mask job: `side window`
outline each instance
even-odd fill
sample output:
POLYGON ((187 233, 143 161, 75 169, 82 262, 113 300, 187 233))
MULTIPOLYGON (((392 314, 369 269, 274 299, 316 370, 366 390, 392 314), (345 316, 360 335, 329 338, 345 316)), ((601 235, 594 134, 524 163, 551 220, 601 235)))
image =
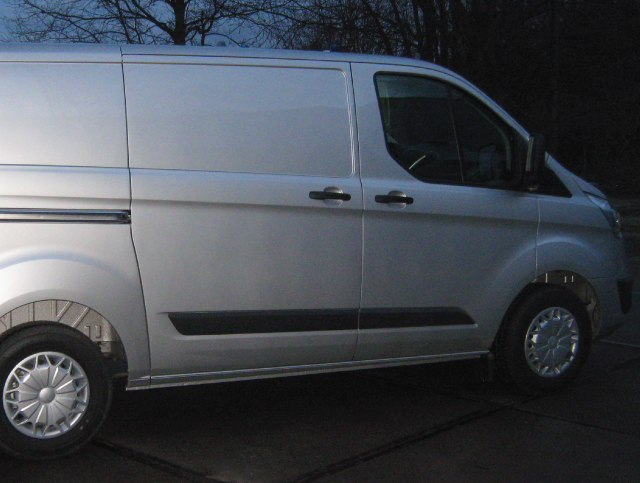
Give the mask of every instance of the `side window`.
POLYGON ((464 95, 459 91, 451 88, 453 112, 456 124, 456 131, 463 161, 463 177, 465 182, 476 184, 503 185, 512 178, 513 164, 512 150, 507 128, 500 125, 504 124, 494 115, 485 108, 464 95))
POLYGON ((398 75, 381 75, 376 75, 376 84, 388 151, 395 160, 406 170, 421 181, 435 180, 449 182, 461 182, 461 168, 447 88, 442 84, 423 78, 398 75))
POLYGON ((511 129, 486 107, 460 91, 443 83, 422 77, 392 74, 378 74, 375 78, 380 108, 388 151, 395 161, 416 178, 428 182, 460 183, 489 186, 507 186, 514 176, 515 161, 514 156, 515 137, 511 129))

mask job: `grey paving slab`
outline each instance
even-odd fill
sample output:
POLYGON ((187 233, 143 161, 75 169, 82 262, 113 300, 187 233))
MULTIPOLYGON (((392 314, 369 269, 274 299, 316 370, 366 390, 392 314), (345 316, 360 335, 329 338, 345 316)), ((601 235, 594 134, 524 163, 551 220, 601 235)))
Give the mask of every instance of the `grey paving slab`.
POLYGON ((100 439, 186 467, 191 471, 220 481, 251 482, 285 481, 336 461, 441 424, 487 407, 485 403, 451 398, 411 387, 395 387, 349 373, 257 381, 156 391, 127 393, 117 401, 100 439))
POLYGON ((610 371, 614 369, 621 364, 625 363, 630 360, 640 357, 640 345, 638 347, 620 343, 607 339, 593 343, 590 356, 581 372, 576 379, 576 384, 578 384, 584 379, 605 375, 610 371))
MULTIPOLYGON (((473 361, 459 361, 459 362, 375 370, 362 373, 361 377, 379 378, 392 386, 396 385, 400 386, 404 385, 422 388, 454 397, 483 401, 494 404, 505 405, 512 405, 517 404, 529 398, 515 391, 513 387, 498 380, 490 382, 484 382, 479 375, 477 362, 473 361)), ((622 345, 614 341, 600 341, 593 345, 591 355, 577 380, 576 384, 585 379, 601 376, 606 378, 606 374, 619 365, 640 356, 640 347, 622 345)), ((640 325, 634 327, 628 331, 635 337, 640 331, 640 325)))
POLYGON ((429 439, 375 459, 363 462, 343 471, 315 480, 319 483, 385 483, 389 482, 416 483, 434 482, 443 483, 477 483, 492 482, 542 483, 593 482, 637 483, 640 479, 640 438, 521 412, 514 410, 506 409, 496 414, 463 425, 429 439))
MULTIPOLYGON (((335 471, 341 464, 325 467, 327 477, 317 478, 323 470, 316 471, 313 479, 299 479, 299 483, 315 481, 324 482, 449 482, 517 481, 522 482, 638 482, 640 478, 640 347, 602 341, 594 344, 592 355, 578 380, 559 393, 538 398, 518 401, 516 396, 503 391, 499 385, 474 383, 470 366, 465 377, 452 374, 450 389, 461 394, 512 406, 462 424, 454 424, 441 433, 371 459, 354 457, 346 462, 346 469, 335 471)), ((418 369, 386 371, 385 376, 396 382, 419 384, 418 369)), ((640 327, 632 321, 628 334, 635 337, 640 327)))
POLYGON ((485 382, 480 375, 480 361, 469 360, 453 362, 374 370, 363 374, 363 377, 368 376, 374 378, 379 378, 391 385, 405 385, 422 388, 438 393, 465 399, 483 401, 494 404, 507 405, 516 404, 526 398, 522 395, 515 392, 512 387, 499 381, 485 382))
POLYGON ((26 462, 6 457, 0 455, 0 482, 7 483, 120 483, 126 482, 145 483, 186 483, 190 481, 165 471, 159 470, 151 466, 94 445, 89 445, 85 450, 74 456, 43 462, 26 462))
POLYGON ((627 228, 623 219, 623 225, 625 229, 625 233, 624 235, 626 252, 628 257, 636 258, 640 256, 640 217, 636 217, 634 220, 635 224, 635 229, 633 233, 627 233, 627 228))
POLYGON ((633 303, 631 312, 629 316, 629 321, 623 325, 619 330, 604 338, 607 340, 633 345, 640 347, 640 280, 636 280, 634 283, 634 288, 637 288, 637 292, 633 293, 633 303))
MULTIPOLYGON (((640 348, 640 313, 635 316, 634 322, 625 324, 612 334, 606 337, 604 340, 621 343, 620 347, 625 344, 640 348)), ((640 295, 634 294, 634 304, 640 304, 640 295)))
MULTIPOLYGON (((521 407, 541 415, 565 419, 634 436, 640 438, 640 349, 635 358, 629 359, 626 363, 622 363, 610 371, 598 373, 582 379, 559 393, 525 403, 521 407)), ((637 480, 640 481, 640 473, 637 480)))

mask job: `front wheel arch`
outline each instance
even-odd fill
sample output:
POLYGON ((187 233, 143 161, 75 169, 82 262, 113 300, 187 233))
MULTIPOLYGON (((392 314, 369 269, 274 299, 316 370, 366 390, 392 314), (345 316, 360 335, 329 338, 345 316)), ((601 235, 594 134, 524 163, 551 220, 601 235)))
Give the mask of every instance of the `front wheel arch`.
POLYGON ((537 394, 558 390, 575 378, 586 361, 590 352, 592 339, 592 325, 584 303, 571 291, 561 286, 536 284, 531 286, 519 296, 506 315, 493 346, 497 367, 500 375, 526 393, 537 394))

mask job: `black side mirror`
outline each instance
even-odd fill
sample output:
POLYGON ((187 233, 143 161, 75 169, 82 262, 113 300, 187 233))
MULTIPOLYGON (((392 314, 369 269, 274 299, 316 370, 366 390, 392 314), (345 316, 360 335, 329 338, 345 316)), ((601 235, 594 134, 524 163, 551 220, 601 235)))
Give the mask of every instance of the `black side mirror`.
POLYGON ((536 191, 539 184, 540 175, 546 159, 546 148, 545 137, 540 134, 531 134, 529 138, 528 145, 527 154, 525 162, 523 182, 524 180, 524 188, 530 191, 536 191))

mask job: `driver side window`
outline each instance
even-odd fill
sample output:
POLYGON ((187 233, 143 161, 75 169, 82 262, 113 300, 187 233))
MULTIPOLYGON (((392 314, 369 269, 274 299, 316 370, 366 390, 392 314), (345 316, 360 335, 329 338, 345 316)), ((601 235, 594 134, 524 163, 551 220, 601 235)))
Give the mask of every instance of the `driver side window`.
POLYGON ((514 165, 511 130, 489 110, 460 91, 444 84, 427 78, 393 74, 378 74, 375 78, 387 149, 396 162, 417 179, 429 182, 460 183, 489 186, 506 186, 513 177, 514 165))

